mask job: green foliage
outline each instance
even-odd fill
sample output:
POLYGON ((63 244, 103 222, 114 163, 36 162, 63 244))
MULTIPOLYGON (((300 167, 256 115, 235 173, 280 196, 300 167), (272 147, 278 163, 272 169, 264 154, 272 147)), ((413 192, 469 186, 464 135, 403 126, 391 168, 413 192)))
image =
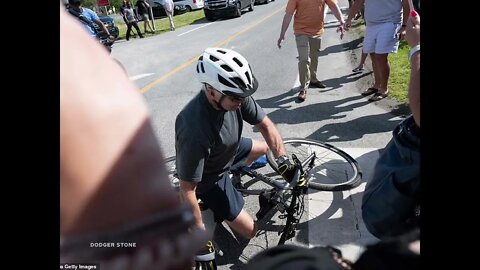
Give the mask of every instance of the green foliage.
POLYGON ((388 84, 390 95, 400 102, 404 102, 408 103, 408 84, 410 76, 410 64, 408 61, 408 54, 410 47, 405 41, 401 41, 399 47, 397 54, 389 54, 390 71, 390 75, 388 84))

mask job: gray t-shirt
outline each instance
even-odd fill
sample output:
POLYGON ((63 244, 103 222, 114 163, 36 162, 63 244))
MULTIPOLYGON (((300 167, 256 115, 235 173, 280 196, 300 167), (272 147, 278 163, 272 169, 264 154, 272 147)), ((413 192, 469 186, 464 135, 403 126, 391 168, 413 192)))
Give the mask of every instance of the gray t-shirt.
POLYGON ((258 124, 266 115, 262 108, 250 97, 246 98, 239 109, 227 112, 223 111, 215 110, 208 101, 203 90, 199 92, 182 110, 176 118, 175 127, 176 166, 179 179, 198 183, 197 188, 197 193, 203 193, 211 188, 228 170, 232 164, 236 153, 241 136, 243 125, 243 120, 252 125, 258 124))
POLYGON ((402 0, 365 0, 365 20, 367 25, 370 24, 385 23, 389 22, 396 23, 401 23, 402 21, 403 8, 402 5, 402 0))

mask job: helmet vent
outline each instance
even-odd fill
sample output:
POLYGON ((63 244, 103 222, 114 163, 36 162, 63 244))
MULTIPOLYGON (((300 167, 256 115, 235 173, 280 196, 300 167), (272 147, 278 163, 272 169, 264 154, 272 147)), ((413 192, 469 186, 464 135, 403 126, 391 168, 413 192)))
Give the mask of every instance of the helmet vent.
POLYGON ((250 76, 248 72, 245 72, 245 77, 246 75, 249 84, 253 83, 252 82, 250 76))
POLYGON ((235 57, 234 56, 233 61, 234 61, 241 67, 244 65, 240 62, 242 61, 240 61, 235 57))
POLYGON ((242 79, 238 77, 231 77, 230 80, 234 81, 239 87, 240 89, 245 90, 246 90, 246 86, 242 79))
POLYGON ((215 62, 219 60, 219 59, 215 57, 212 55, 209 56, 209 57, 211 61, 215 62))
POLYGON ((218 80, 223 84, 231 88, 237 88, 233 85, 228 81, 220 75, 218 75, 218 80))
POLYGON ((201 62, 200 65, 202 72, 203 73, 205 73, 205 68, 204 70, 203 62, 201 62))
POLYGON ((221 66, 224 70, 228 72, 232 72, 233 71, 231 67, 227 65, 223 64, 225 65, 221 65, 221 66))
POLYGON ((198 74, 199 72, 199 64, 197 62, 196 70, 198 74))
POLYGON ((201 61, 203 60, 203 55, 201 55, 198 60, 201 61))
POLYGON ((226 54, 226 52, 222 50, 217 50, 217 52, 224 54, 226 54))

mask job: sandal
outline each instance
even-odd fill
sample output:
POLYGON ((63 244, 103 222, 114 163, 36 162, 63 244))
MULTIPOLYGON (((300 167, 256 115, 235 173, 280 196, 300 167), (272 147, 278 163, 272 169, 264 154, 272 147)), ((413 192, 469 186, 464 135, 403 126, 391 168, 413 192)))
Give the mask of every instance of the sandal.
POLYGON ((379 90, 379 89, 372 87, 369 88, 360 94, 363 96, 366 96, 377 93, 379 90))
POLYGON ((371 101, 378 101, 387 97, 389 93, 387 92, 383 93, 376 93, 368 100, 371 101))
POLYGON ((355 73, 360 73, 364 71, 365 69, 362 67, 357 67, 353 69, 352 72, 355 73))
POLYGON ((302 102, 306 100, 306 90, 301 90, 298 95, 297 98, 298 98, 300 102, 302 102))

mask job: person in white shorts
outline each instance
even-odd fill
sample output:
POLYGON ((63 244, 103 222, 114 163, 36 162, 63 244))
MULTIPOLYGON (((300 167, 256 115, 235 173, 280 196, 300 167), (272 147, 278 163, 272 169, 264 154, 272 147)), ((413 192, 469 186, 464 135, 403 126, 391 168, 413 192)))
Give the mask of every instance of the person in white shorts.
POLYGON ((363 52, 370 54, 374 73, 374 85, 361 93, 364 96, 374 95, 368 101, 378 101, 388 96, 388 82, 390 71, 390 66, 388 60, 388 54, 397 52, 399 42, 405 34, 406 23, 410 9, 408 4, 408 0, 356 0, 349 11, 349 15, 345 23, 347 29, 351 26, 351 22, 361 8, 364 6, 365 22, 366 22, 365 35, 363 43, 363 52))

